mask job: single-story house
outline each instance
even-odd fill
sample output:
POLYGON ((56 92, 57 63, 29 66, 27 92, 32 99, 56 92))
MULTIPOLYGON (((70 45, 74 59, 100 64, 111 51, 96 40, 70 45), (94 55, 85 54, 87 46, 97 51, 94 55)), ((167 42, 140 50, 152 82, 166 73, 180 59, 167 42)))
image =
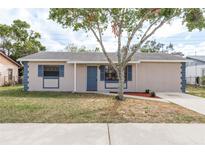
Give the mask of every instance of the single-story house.
MULTIPOLYGON (((77 92, 98 91, 105 92, 116 91, 118 87, 118 81, 116 73, 109 65, 103 53, 99 52, 76 53, 68 52, 40 52, 18 59, 24 66, 24 89, 27 91, 68 91, 77 92)), ((125 91, 132 92, 145 91, 146 88, 157 92, 185 92, 185 65, 186 59, 179 56, 174 56, 169 54, 159 53, 136 53, 126 67, 125 76, 125 82, 124 87, 125 91)), ((117 62, 117 57, 116 53, 108 53, 113 62, 117 62)))
POLYGON ((205 56, 187 56, 186 59, 187 57, 186 70, 186 76, 187 84, 196 84, 196 78, 198 77, 202 78, 200 77, 205 77, 205 56))
POLYGON ((17 83, 19 78, 18 77, 18 70, 20 66, 20 65, 9 57, 2 51, 0 51, 0 86, 6 85, 9 84, 13 84, 17 83))

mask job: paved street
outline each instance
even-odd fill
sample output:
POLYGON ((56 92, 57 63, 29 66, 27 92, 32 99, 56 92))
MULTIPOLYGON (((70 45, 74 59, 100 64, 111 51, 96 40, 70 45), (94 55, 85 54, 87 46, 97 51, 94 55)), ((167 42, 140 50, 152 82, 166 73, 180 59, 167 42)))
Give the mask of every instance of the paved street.
POLYGON ((135 123, 113 124, 108 124, 103 124, 0 124, 0 144, 64 144, 87 144, 91 145, 96 144, 145 144, 205 144, 205 124, 145 124, 135 123))

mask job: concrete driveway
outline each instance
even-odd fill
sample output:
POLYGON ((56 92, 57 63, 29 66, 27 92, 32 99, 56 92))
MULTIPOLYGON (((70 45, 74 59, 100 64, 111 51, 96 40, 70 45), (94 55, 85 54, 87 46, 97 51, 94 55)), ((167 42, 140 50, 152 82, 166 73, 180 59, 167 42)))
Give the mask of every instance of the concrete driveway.
POLYGON ((173 144, 205 144, 205 124, 143 124, 135 123, 113 124, 109 124, 103 123, 105 124, 0 124, 0 144, 50 144, 100 144, 106 145, 109 144, 173 144))
POLYGON ((164 99, 179 105, 191 110, 192 110, 205 115, 205 98, 195 96, 187 94, 181 93, 157 93, 157 97, 158 96, 164 99))

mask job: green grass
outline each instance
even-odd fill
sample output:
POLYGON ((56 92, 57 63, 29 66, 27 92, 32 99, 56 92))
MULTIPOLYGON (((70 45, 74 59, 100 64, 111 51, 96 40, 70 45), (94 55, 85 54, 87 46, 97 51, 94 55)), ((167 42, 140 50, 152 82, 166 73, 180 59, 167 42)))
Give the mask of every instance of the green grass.
POLYGON ((75 93, 77 94, 62 92, 23 92, 22 86, 16 86, 12 87, 0 87, 0 123, 24 123, 67 123, 104 122, 126 122, 167 123, 205 123, 205 116, 171 103, 163 103, 154 101, 150 101, 133 99, 127 99, 123 102, 120 103, 111 96, 107 96, 96 94, 83 94, 75 93))
POLYGON ((188 87, 187 85, 186 91, 187 89, 187 93, 193 95, 201 97, 205 97, 205 87, 197 87, 189 85, 188 87))

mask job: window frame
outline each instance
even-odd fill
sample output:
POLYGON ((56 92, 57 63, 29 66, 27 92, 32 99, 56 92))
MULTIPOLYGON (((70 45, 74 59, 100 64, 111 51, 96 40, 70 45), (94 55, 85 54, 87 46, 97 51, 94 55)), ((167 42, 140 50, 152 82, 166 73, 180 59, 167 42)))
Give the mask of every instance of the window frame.
POLYGON ((8 70, 8 80, 11 81, 13 80, 13 70, 14 69, 10 68, 8 70), (11 73, 11 74, 10 75, 10 73, 11 73), (10 77, 11 77, 11 78, 10 79, 10 77))
MULTIPOLYGON (((108 82, 113 83, 111 82, 115 83, 119 82, 119 79, 118 79, 116 71, 112 68, 113 67, 109 65, 105 65, 104 72, 104 74, 105 78, 104 76, 105 82, 106 82, 110 83, 108 82), (115 73, 115 79, 112 80, 108 79, 107 78, 107 74, 109 74, 110 73, 111 75, 115 73), (108 71, 113 71, 115 72, 106 72, 108 71)), ((124 72, 124 82, 127 82, 128 80, 128 72, 127 65, 124 72)))
POLYGON ((51 77, 59 78, 60 76, 60 70, 59 65, 43 65, 43 77, 48 78, 53 78, 51 77), (57 67, 55 68, 58 70, 54 71, 49 70, 45 71, 46 69, 46 67, 57 67), (57 75, 45 75, 45 72, 58 72, 57 75))

